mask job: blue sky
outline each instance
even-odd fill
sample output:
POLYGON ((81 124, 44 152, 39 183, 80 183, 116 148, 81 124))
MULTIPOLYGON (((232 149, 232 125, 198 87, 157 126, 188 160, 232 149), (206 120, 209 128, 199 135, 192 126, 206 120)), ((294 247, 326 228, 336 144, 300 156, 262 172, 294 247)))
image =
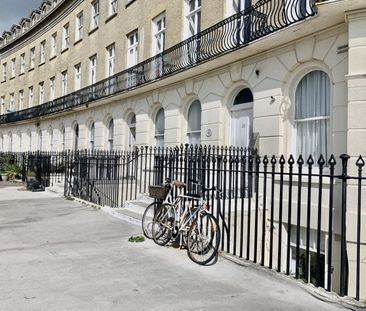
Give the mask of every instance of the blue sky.
POLYGON ((23 16, 28 16, 33 8, 38 8, 42 2, 42 0, 0 0, 0 36, 4 30, 9 30, 14 23, 18 23, 23 16))

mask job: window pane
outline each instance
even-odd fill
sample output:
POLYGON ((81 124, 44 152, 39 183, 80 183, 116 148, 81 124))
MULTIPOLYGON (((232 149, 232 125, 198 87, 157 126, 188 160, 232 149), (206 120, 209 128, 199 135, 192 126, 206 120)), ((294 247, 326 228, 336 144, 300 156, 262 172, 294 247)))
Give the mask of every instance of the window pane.
POLYGON ((165 126, 165 121, 164 110, 162 107, 157 114, 156 118, 155 129, 155 133, 158 134, 164 134, 165 126))
POLYGON ((188 113, 188 132, 196 131, 200 131, 201 129, 201 105, 199 101, 197 99, 191 106, 188 113))

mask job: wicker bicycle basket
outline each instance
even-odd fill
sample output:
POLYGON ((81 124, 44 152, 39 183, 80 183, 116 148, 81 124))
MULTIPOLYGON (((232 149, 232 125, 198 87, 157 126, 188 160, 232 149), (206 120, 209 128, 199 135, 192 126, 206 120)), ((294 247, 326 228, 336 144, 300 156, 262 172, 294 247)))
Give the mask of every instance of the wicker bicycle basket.
POLYGON ((168 194, 168 191, 167 187, 158 185, 150 185, 149 188, 149 196, 152 198, 157 199, 164 200, 167 194, 168 194))

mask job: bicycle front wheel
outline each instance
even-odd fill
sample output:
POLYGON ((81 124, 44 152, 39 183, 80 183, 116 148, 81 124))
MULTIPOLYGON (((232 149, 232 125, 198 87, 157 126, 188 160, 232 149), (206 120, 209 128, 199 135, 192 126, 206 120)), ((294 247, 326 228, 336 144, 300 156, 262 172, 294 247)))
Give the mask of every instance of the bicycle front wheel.
POLYGON ((210 262, 217 254, 219 249, 220 241, 220 234, 219 225, 217 219, 210 214, 204 213, 197 217, 197 218, 192 224, 189 230, 187 240, 187 252, 190 259, 197 264, 204 265, 210 262))
POLYGON ((165 204, 160 206, 155 215, 153 219, 152 228, 152 237, 155 243, 159 245, 163 246, 168 243, 171 239, 172 235, 172 231, 174 223, 174 212, 170 205, 165 205, 165 204))
POLYGON ((142 227, 143 233, 147 239, 152 239, 152 226, 155 215, 161 206, 162 204, 159 202, 154 202, 149 205, 146 208, 143 215, 142 220, 142 227))

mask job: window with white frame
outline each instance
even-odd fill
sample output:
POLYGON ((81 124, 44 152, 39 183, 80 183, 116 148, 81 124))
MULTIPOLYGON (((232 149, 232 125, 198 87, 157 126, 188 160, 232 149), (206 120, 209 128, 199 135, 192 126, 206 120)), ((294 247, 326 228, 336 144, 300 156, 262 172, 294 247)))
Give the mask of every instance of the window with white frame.
POLYGON ((6 107, 5 96, 2 96, 1 99, 1 114, 5 114, 6 110, 6 107))
POLYGON ((60 129, 59 135, 60 141, 60 151, 64 151, 65 149, 65 128, 63 125, 60 129))
POLYGON ((51 77, 50 80, 50 101, 53 101, 55 98, 55 77, 51 77))
POLYGON ((11 77, 14 78, 16 74, 16 60, 15 58, 11 60, 11 77))
POLYGON ((67 71, 65 71, 61 73, 61 95, 64 96, 67 94, 67 84, 68 76, 67 71))
POLYGON ((159 54, 160 53, 164 51, 165 45, 165 37, 166 23, 166 19, 165 12, 157 17, 153 20, 153 32, 154 30, 153 37, 153 55, 159 54))
POLYGON ((112 118, 109 122, 108 127, 108 150, 111 151, 113 150, 114 144, 114 121, 112 118))
POLYGON ((116 0, 109 0, 108 12, 109 16, 111 16, 115 14, 117 14, 118 5, 118 1, 116 0))
POLYGON ((25 53, 24 53, 20 55, 20 72, 21 74, 25 72, 25 53))
POLYGON ((98 27, 99 23, 99 0, 96 0, 92 2, 91 7, 91 20, 90 29, 92 30, 97 27, 98 27))
POLYGON ((195 145, 199 145, 201 141, 201 104, 199 100, 195 100, 191 105, 188 111, 187 122, 187 139, 189 144, 195 145))
POLYGON ((239 12, 243 11, 243 10, 251 5, 251 0, 227 0, 227 16, 230 16, 239 12))
POLYGON ((42 83, 39 83, 39 103, 40 105, 44 103, 44 82, 40 82, 42 83))
POLYGON ((6 81, 7 75, 7 63, 3 63, 2 66, 2 81, 6 81))
POLYGON ((164 109, 162 108, 160 108, 156 115, 155 122, 155 146, 160 147, 164 147, 164 143, 165 125, 165 116, 164 109))
POLYGON ((81 12, 77 15, 76 20, 75 38, 75 41, 78 41, 82 39, 83 37, 83 12, 81 12))
POLYGON ((25 91, 21 90, 19 92, 19 110, 22 110, 24 107, 24 92, 25 91))
POLYGON ((52 34, 51 39, 51 57, 52 57, 56 56, 57 52, 57 33, 53 33, 55 34, 52 34))
POLYGON ((94 150, 95 138, 95 125, 93 121, 90 126, 89 133, 89 150, 93 151, 94 150))
POLYGON ((64 25, 63 29, 62 46, 62 50, 64 50, 68 48, 69 48, 70 42, 70 41, 69 24, 67 23, 68 24, 64 25))
POLYGON ((14 106, 15 98, 14 93, 11 93, 10 96, 10 105, 9 112, 14 112, 15 110, 15 104, 14 106))
POLYGON ((33 86, 31 86, 30 88, 29 86, 28 93, 28 108, 34 107, 33 106, 33 86))
POLYGON ((41 42, 40 47, 40 64, 43 64, 45 62, 46 54, 46 41, 42 41, 44 42, 41 42))
POLYGON ((184 0, 186 4, 186 37, 189 37, 194 35, 201 31, 201 0, 184 0))
POLYGON ((107 55, 106 72, 106 77, 109 77, 113 75, 114 74, 115 58, 115 45, 113 44, 107 48, 107 55))
POLYGON ((89 59, 89 82, 91 85, 96 83, 97 67, 97 57, 98 56, 94 55, 89 59))
POLYGON ((35 66, 35 47, 33 47, 30 51, 30 69, 33 69, 35 66))
POLYGON ((80 89, 81 87, 81 65, 80 63, 76 65, 75 66, 75 73, 74 86, 74 90, 76 91, 80 89))
POLYGON ((329 151, 330 110, 330 98, 331 94, 330 89, 330 80, 328 75, 324 71, 316 70, 307 74, 302 78, 297 87, 295 97, 295 123, 297 134, 297 151, 299 155, 302 154, 304 158, 306 158, 311 155, 316 163, 320 155, 323 155, 325 159, 328 159, 329 151))
POLYGON ((127 36, 128 40, 128 49, 127 66, 130 67, 131 67, 137 64, 138 58, 138 30, 134 31, 127 36))

